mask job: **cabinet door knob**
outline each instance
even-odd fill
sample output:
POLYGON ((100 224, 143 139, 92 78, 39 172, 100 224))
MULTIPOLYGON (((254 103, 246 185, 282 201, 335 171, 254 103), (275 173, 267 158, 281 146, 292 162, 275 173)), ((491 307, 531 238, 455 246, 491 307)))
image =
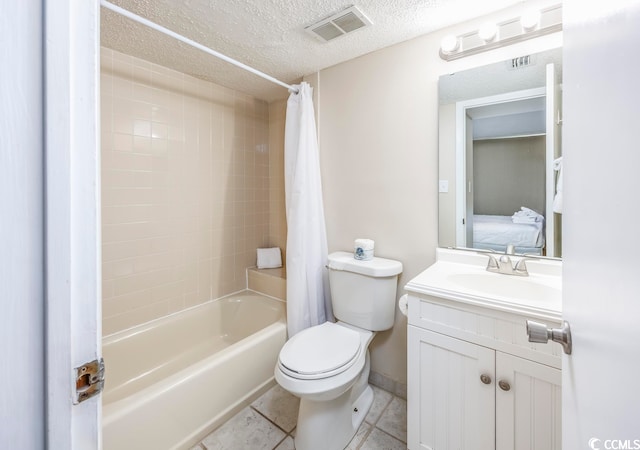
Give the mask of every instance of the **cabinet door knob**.
POLYGON ((504 391, 509 391, 511 388, 510 384, 507 381, 501 380, 498 382, 498 386, 504 391))
POLYGON ((490 384, 491 382, 492 381, 490 376, 485 374, 482 374, 480 377, 481 382, 485 384, 490 384))

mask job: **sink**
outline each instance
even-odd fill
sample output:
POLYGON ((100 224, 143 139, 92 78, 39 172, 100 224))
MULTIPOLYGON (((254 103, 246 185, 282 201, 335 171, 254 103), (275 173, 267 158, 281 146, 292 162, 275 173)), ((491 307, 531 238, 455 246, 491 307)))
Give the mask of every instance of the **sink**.
POLYGON ((561 295, 562 291, 560 286, 555 286, 552 284, 560 284, 547 281, 537 280, 532 277, 523 277, 498 274, 487 272, 461 273, 450 273, 446 275, 447 282, 456 286, 458 291, 471 291, 484 296, 507 298, 515 301, 538 302, 538 301, 546 303, 551 302, 561 301, 561 295))
POLYGON ((527 317, 535 317, 546 320, 560 321, 562 317, 562 266, 559 260, 534 260, 527 262, 528 276, 509 275, 486 271, 487 259, 486 254, 450 249, 437 249, 437 261, 405 285, 406 290, 419 296, 424 295, 513 313, 517 313, 527 317))

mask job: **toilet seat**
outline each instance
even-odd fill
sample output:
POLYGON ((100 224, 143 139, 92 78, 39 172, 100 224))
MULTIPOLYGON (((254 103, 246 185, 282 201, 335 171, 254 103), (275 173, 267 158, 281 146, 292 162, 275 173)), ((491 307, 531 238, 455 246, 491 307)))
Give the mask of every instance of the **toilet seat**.
POLYGON ((337 375, 347 370, 357 361, 362 348, 361 337, 357 331, 348 328, 331 322, 326 323, 306 329, 296 334, 285 344, 280 352, 278 364, 281 371, 293 378, 308 380, 327 378, 337 375))

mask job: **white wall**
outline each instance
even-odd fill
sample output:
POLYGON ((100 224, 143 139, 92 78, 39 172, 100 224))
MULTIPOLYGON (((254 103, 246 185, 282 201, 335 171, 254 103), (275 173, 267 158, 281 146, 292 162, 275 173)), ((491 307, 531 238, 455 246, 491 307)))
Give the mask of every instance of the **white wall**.
MULTIPOLYGON (((434 262, 438 238, 437 179, 438 173, 438 79, 440 75, 561 46, 561 37, 559 33, 451 62, 441 60, 438 54, 440 41, 446 33, 461 34, 475 29, 488 18, 498 21, 520 16, 522 7, 513 7, 495 14, 402 43, 335 66, 321 71, 317 83, 320 151, 329 251, 352 249, 354 238, 370 238, 376 240, 376 255, 401 260, 405 264, 397 296, 404 293, 402 286, 434 262)), ((372 344, 372 370, 397 382, 406 383, 406 318, 397 313, 394 329, 379 334, 372 344)), ((554 4, 558 2, 530 2, 526 6, 554 4)))

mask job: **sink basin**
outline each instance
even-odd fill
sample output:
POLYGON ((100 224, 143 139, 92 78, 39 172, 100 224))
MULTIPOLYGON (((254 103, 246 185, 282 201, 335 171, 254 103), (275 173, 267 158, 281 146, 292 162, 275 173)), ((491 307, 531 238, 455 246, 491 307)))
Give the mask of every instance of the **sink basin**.
POLYGON ((450 249, 437 249, 437 261, 405 285, 405 290, 416 295, 456 302, 520 314, 527 317, 559 322, 562 318, 562 266, 559 260, 542 260, 530 261, 526 264, 530 276, 520 276, 495 273, 486 270, 487 262, 486 255, 465 251, 450 249))
POLYGON ((536 280, 531 277, 523 277, 498 274, 487 272, 479 273, 451 273, 446 276, 447 282, 458 287, 459 291, 471 291, 484 296, 505 298, 517 301, 537 302, 538 301, 546 303, 550 302, 561 301, 561 288, 536 280))

